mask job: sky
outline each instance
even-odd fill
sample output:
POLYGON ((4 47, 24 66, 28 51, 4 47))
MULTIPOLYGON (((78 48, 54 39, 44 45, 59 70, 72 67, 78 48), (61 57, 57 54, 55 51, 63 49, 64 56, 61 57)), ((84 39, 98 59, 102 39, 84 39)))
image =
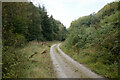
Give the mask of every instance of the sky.
POLYGON ((38 4, 43 5, 46 7, 48 14, 48 15, 52 15, 54 19, 58 20, 66 26, 66 28, 69 28, 72 21, 73 21, 83 16, 85 16, 89 15, 94 12, 96 13, 101 9, 107 4, 116 0, 30 0, 32 1, 34 5, 40 5, 38 4))

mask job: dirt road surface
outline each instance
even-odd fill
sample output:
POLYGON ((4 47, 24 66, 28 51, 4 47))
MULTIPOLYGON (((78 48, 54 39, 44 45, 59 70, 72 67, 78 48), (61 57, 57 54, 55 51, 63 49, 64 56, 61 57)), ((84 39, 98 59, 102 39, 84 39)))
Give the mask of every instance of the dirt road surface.
POLYGON ((60 48, 59 49, 60 44, 55 44, 51 46, 50 53, 51 58, 53 63, 54 69, 56 73, 56 77, 59 78, 102 78, 102 77, 96 74, 89 69, 83 65, 74 60, 63 52, 60 48), (56 51, 57 48, 58 51, 56 51))

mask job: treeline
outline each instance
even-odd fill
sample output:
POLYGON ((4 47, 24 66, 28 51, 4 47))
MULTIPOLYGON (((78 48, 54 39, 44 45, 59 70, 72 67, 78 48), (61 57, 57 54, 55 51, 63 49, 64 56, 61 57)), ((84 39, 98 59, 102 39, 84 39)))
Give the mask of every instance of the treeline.
POLYGON ((67 32, 65 27, 60 21, 56 20, 51 16, 47 15, 47 11, 44 6, 39 5, 39 7, 34 6, 32 3, 27 3, 29 2, 23 3, 9 2, 6 2, 2 3, 2 38, 2 42, 3 50, 2 48, 3 70, 3 77, 18 77, 18 73, 20 73, 20 71, 15 71, 15 69, 18 69, 16 65, 16 64, 20 66, 18 67, 24 68, 21 66, 25 66, 25 63, 21 64, 17 62, 23 62, 25 61, 26 57, 25 56, 21 54, 16 52, 16 49, 25 45, 27 42, 35 40, 39 42, 40 41, 53 41, 57 40, 61 41, 65 40, 65 36, 66 32, 67 32))
MULTIPOLYGON (((3 3, 3 10, 2 14, 3 20, 2 19, 3 27, 3 37, 4 41, 8 40, 11 36, 17 36, 13 38, 15 38, 20 37, 18 38, 22 38, 22 42, 24 37, 26 41, 30 41, 34 40, 41 41, 45 41, 60 40, 64 40, 64 36, 63 35, 66 31, 66 29, 64 25, 58 21, 53 18, 52 16, 48 17, 47 12, 44 6, 35 7, 32 3, 3 3), (64 33, 59 33, 62 31, 64 33)), ((10 44, 13 44, 15 41, 16 40, 12 38, 10 39, 9 40, 14 41, 10 44)))
MULTIPOLYGON (((103 75, 106 77, 113 78, 118 77, 118 69, 120 61, 120 41, 119 43, 120 37, 120 15, 119 17, 120 11, 120 2, 114 2, 110 3, 105 6, 97 13, 93 13, 87 16, 81 17, 78 19, 72 22, 70 28, 69 27, 68 32, 69 34, 67 35, 68 37, 62 46, 66 48, 66 50, 72 50, 77 53, 78 57, 81 53, 82 56, 88 56, 87 61, 89 59, 89 62, 89 63, 91 62, 95 64, 96 65, 91 65, 97 68, 93 69, 95 72, 103 75), (92 57, 90 59, 88 58, 92 57), (100 66, 101 68, 98 67, 100 66), (104 70, 106 71, 103 71, 104 70)), ((80 59, 80 57, 76 59, 79 61, 80 59)), ((70 54, 74 57, 75 54, 70 54)))

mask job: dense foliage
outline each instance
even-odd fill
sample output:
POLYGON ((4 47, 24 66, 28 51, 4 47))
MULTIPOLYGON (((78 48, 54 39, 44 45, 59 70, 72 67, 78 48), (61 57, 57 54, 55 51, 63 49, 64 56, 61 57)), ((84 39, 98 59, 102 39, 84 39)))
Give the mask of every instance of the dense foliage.
POLYGON ((24 69, 27 65, 24 63, 21 64, 21 62, 25 62, 27 60, 25 56, 26 55, 20 54, 20 53, 16 51, 18 47, 20 47, 24 46, 27 42, 35 40, 39 42, 40 41, 48 41, 59 40, 61 41, 65 39, 66 28, 65 27, 62 23, 56 20, 51 16, 49 17, 47 14, 47 12, 44 6, 40 7, 42 6, 37 7, 35 6, 31 3, 18 3, 8 2, 10 3, 4 2, 6 3, 2 3, 2 25, 3 23, 2 32, 2 38, 3 50, 2 48, 3 56, 3 77, 19 77, 18 73, 19 74, 20 74, 22 70, 20 71, 15 71, 15 69, 24 69))
MULTIPOLYGON (((120 15, 119 17, 120 12, 120 8, 119 6, 120 2, 113 2, 108 4, 97 13, 93 13, 88 16, 80 17, 79 19, 72 22, 70 28, 68 30, 69 32, 67 40, 65 41, 63 45, 67 50, 71 50, 71 49, 79 55, 79 54, 92 56, 92 59, 94 63, 97 63, 98 61, 104 65, 109 65, 108 70, 110 70, 111 73, 109 74, 116 73, 113 75, 106 75, 108 74, 104 72, 104 76, 110 78, 119 76, 118 75, 118 71, 117 73, 115 69, 114 71, 115 66, 112 65, 116 65, 118 69, 119 66, 118 65, 120 62, 120 44, 119 40, 120 36, 120 15), (89 49, 93 50, 90 48, 94 48, 96 50, 95 54, 94 52, 90 52, 84 51, 89 49)), ((74 57, 74 54, 73 55, 74 57)), ((107 72, 107 69, 106 70, 107 72)), ((97 70, 96 71, 97 73, 97 70)))

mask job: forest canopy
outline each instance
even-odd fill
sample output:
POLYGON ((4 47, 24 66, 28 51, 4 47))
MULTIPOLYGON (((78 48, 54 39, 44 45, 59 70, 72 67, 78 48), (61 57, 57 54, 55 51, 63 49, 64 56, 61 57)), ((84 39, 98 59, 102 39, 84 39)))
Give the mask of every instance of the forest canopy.
POLYGON ((96 13, 93 13, 87 16, 80 17, 80 18, 72 22, 70 27, 68 29, 68 33, 67 38, 64 43, 62 47, 67 51, 69 52, 73 51, 74 53, 73 55, 71 52, 72 57, 76 59, 77 56, 77 60, 80 61, 81 59, 80 55, 82 55, 85 61, 85 56, 87 56, 86 59, 86 61, 92 64, 94 63, 93 67, 96 73, 102 74, 106 77, 113 78, 118 77, 118 69, 120 62, 120 14, 120 1, 115 1, 117 2, 113 2, 106 5, 100 10, 96 13), (101 65, 101 68, 99 70, 97 66, 98 66, 101 65), (77 55, 75 58, 75 53, 77 53, 77 55), (102 66, 106 66, 106 69, 105 67, 102 66), (105 68, 105 72, 104 69, 104 67, 105 68))
POLYGON ((3 2, 2 5, 2 46, 3 46, 2 50, 3 68, 3 77, 18 77, 18 73, 14 70, 16 66, 15 64, 18 63, 18 59, 20 60, 21 58, 21 62, 24 62, 25 58, 25 56, 19 56, 23 54, 21 54, 16 52, 17 48, 23 47, 24 46, 29 42, 34 40, 38 42, 45 41, 64 41, 66 36, 65 35, 67 31, 65 26, 59 21, 54 19, 52 15, 50 17, 47 13, 46 7, 39 5, 39 7, 34 6, 31 2, 3 2))

